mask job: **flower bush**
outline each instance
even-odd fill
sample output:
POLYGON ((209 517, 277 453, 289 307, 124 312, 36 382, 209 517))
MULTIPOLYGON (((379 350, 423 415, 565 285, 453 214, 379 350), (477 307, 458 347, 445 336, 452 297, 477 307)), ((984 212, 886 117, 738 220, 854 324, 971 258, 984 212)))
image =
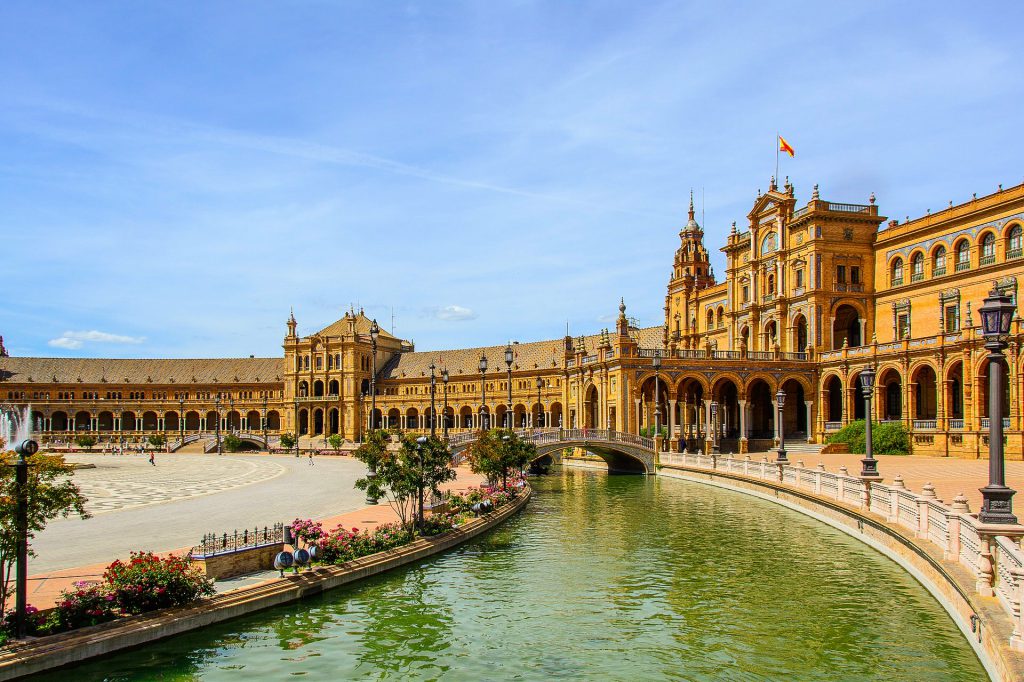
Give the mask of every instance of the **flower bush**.
POLYGON ((326 536, 321 522, 315 522, 309 519, 300 519, 296 518, 291 524, 292 532, 295 537, 309 545, 316 544, 326 536))
POLYGON ((109 565, 104 574, 104 579, 118 606, 128 613, 135 614, 166 607, 183 605, 214 593, 213 582, 196 568, 192 567, 186 558, 172 555, 162 558, 148 552, 133 552, 128 562, 116 561, 109 565))
POLYGON ((54 611, 54 619, 50 624, 53 631, 62 631, 111 621, 123 615, 114 594, 106 584, 91 584, 84 582, 76 582, 73 590, 63 591, 54 611))
MULTIPOLYGON (((48 634, 56 628, 56 612, 51 612, 49 619, 33 605, 26 605, 26 630, 28 635, 33 636, 48 634)), ((15 611, 12 610, 5 614, 0 614, 0 646, 15 636, 15 611)))
POLYGON ((330 564, 339 564, 360 557, 394 548, 413 541, 413 533, 397 524, 384 524, 372 530, 349 529, 339 526, 320 541, 321 561, 330 564))

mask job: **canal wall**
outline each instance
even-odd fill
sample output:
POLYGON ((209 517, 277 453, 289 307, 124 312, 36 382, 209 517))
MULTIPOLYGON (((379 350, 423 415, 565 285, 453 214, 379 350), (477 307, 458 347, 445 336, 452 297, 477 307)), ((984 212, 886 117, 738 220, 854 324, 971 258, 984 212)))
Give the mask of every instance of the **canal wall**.
POLYGON ((191 605, 123 618, 112 622, 78 629, 70 632, 11 643, 0 650, 0 682, 65 666, 142 645, 275 606, 282 605, 406 565, 454 547, 498 526, 525 506, 533 491, 528 485, 515 500, 491 513, 471 520, 454 530, 433 538, 422 538, 401 547, 356 559, 338 566, 322 566, 216 596, 191 605))
MULTIPOLYGON (((660 477, 693 481, 743 493, 787 507, 823 522, 861 541, 893 560, 908 572, 930 592, 948 613, 972 647, 992 679, 1007 682, 1024 681, 1024 657, 1009 647, 1015 624, 995 597, 985 597, 974 593, 977 588, 976 577, 959 563, 944 560, 942 552, 929 542, 921 542, 901 526, 864 512, 850 504, 830 499, 769 479, 678 463, 664 463, 664 459, 658 471, 660 477)), ((878 608, 881 602, 877 605, 867 604, 865 609, 878 608)), ((752 468, 757 469, 760 463, 754 463, 752 468)), ((880 594, 886 586, 879 585, 880 594)))

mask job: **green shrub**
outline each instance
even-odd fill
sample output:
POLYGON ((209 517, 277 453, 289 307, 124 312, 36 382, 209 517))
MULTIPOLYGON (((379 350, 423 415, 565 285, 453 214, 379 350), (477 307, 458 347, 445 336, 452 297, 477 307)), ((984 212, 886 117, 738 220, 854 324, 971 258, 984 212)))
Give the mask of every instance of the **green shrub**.
POLYGON ((295 447, 297 440, 293 433, 285 433, 280 435, 280 446, 285 449, 291 449, 295 447))
MULTIPOLYGON (((872 435, 873 455, 905 455, 909 453, 909 438, 902 422, 872 423, 872 435)), ((864 420, 857 420, 844 427, 828 438, 828 443, 845 443, 852 454, 866 454, 866 426, 864 420)))
POLYGON ((236 452, 242 447, 242 440, 233 434, 229 434, 223 438, 223 447, 229 452, 236 452))
POLYGON ((97 443, 96 437, 86 434, 76 436, 75 441, 76 445, 81 448, 90 449, 97 443))
POLYGON ((148 437, 148 442, 152 447, 160 449, 166 445, 167 441, 166 437, 161 434, 153 434, 148 437))
MULTIPOLYGON (((640 429, 640 435, 646 437, 654 437, 656 431, 655 427, 651 426, 647 426, 640 429)), ((664 426, 660 426, 660 435, 664 438, 668 438, 668 429, 664 426)))

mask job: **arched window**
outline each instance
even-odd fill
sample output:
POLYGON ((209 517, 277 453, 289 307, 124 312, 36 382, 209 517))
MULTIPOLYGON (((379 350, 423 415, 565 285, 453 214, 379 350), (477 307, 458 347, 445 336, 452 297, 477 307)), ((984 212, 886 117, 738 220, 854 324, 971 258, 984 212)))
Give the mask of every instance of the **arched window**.
POLYGON ((777 247, 777 236, 775 232, 771 232, 763 239, 761 251, 762 255, 774 252, 777 247))
POLYGON ((891 277, 891 286, 898 286, 903 284, 904 270, 903 262, 901 258, 897 258, 892 262, 891 277))
POLYGON ((721 307, 719 307, 717 313, 717 320, 719 329, 725 327, 724 318, 724 309, 721 307))
POLYGON ((933 275, 937 276, 944 275, 946 271, 946 251, 945 247, 940 245, 934 252, 933 263, 933 275))
POLYGON ((707 312, 707 329, 710 330, 714 328, 714 311, 710 309, 707 312))
POLYGON ((912 256, 911 263, 911 281, 914 282, 922 281, 924 278, 924 258, 923 253, 917 252, 912 256))
POLYGON ((956 260, 955 271, 959 272, 968 270, 970 266, 970 248, 968 240, 961 240, 956 246, 956 260))
POLYGON ((980 265, 990 264, 995 262, 995 235, 989 231, 982 237, 981 246, 980 265))
POLYGON ((1006 255, 1007 259, 1014 259, 1022 257, 1022 229, 1021 225, 1014 225, 1009 232, 1007 243, 1007 250, 1006 255))
POLYGON ((767 281, 767 294, 771 295, 775 294, 776 289, 775 288, 775 278, 773 274, 769 274, 767 281))

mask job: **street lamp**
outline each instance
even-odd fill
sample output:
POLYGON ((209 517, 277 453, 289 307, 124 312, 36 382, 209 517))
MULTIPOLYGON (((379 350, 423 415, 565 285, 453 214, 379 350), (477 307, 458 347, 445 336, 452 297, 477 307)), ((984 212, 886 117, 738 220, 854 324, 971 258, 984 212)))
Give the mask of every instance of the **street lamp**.
POLYGON ((536 384, 538 392, 538 419, 534 426, 537 427, 544 427, 543 418, 543 412, 541 400, 541 392, 544 382, 542 377, 538 376, 536 379, 536 384))
POLYGON ((661 366, 661 357, 656 349, 652 362, 655 373, 655 394, 654 398, 655 404, 654 416, 655 420, 655 431, 653 435, 655 437, 660 436, 660 383, 659 374, 661 366))
POLYGON ((718 422, 719 416, 719 403, 716 401, 712 401, 710 405, 711 413, 712 437, 712 454, 720 454, 719 439, 720 427, 718 422))
POLYGON ((512 412, 512 367, 514 356, 510 341, 506 347, 504 354, 504 359, 507 367, 508 381, 508 405, 506 413, 506 427, 510 429, 514 427, 514 416, 512 412))
POLYGON ((481 380, 482 400, 480 410, 480 425, 482 430, 487 430, 486 399, 486 386, 485 375, 488 367, 488 363, 486 355, 482 353, 479 362, 479 368, 481 375, 481 380))
POLYGON ((215 393, 215 411, 216 415, 215 424, 216 444, 217 454, 222 455, 222 447, 220 435, 220 415, 219 411, 220 403, 220 392, 215 393))
POLYGON ((781 465, 788 464, 787 454, 784 445, 785 436, 784 431, 784 407, 786 395, 780 386, 776 394, 778 427, 779 435, 779 445, 776 463, 781 465))
POLYGON ((371 341, 372 359, 371 376, 370 380, 371 402, 370 425, 371 430, 376 428, 375 400, 376 392, 375 388, 376 366, 377 342, 379 335, 379 328, 375 319, 373 319, 369 330, 371 341))
POLYGON ((435 406, 436 384, 435 365, 432 361, 429 367, 430 371, 430 391, 431 399, 430 434, 432 438, 436 436, 436 410, 435 406))
POLYGON ((866 449, 865 456, 862 460, 862 466, 861 477, 870 478, 878 477, 877 461, 873 455, 872 428, 872 405, 873 391, 876 373, 874 367, 868 367, 860 373, 860 379, 865 405, 865 429, 866 449))
POLYGON ((28 519, 28 459, 38 451, 38 443, 33 440, 23 440, 14 447, 19 459, 13 464, 16 476, 16 492, 17 502, 15 523, 17 536, 16 541, 16 604, 15 615, 16 637, 22 639, 26 637, 27 597, 28 519))
POLYGON ((985 340, 984 347, 988 350, 989 412, 989 484, 980 490, 983 496, 982 507, 978 517, 982 523, 1005 524, 1017 524, 1017 519, 1012 512, 1012 498, 1016 491, 1005 485, 1004 470, 1003 418, 1002 411, 1004 350, 1006 346, 1015 307, 1010 297, 994 286, 979 311, 982 323, 982 334, 985 340))
POLYGON ((447 411, 448 407, 447 394, 447 389, 449 378, 449 374, 446 367, 442 369, 441 375, 443 387, 443 402, 444 402, 442 419, 443 427, 443 436, 446 440, 448 436, 448 418, 447 411))
POLYGON ((184 422, 185 424, 184 415, 184 394, 180 394, 181 396, 179 399, 179 424, 180 442, 180 446, 184 444, 184 422))
POLYGON ((262 426, 264 442, 269 454, 269 443, 267 431, 268 431, 268 397, 267 392, 264 392, 263 401, 263 405, 262 426))

